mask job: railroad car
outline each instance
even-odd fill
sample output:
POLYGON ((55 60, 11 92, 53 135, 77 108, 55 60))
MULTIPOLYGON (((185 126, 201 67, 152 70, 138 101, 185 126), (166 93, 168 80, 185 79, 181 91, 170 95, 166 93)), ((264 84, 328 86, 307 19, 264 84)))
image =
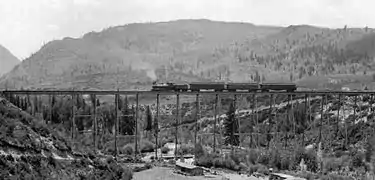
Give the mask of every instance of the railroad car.
POLYGON ((192 82, 194 83, 184 84, 164 83, 158 84, 154 83, 152 87, 152 91, 168 91, 185 92, 189 91, 194 92, 204 91, 203 90, 219 92, 226 91, 232 92, 241 91, 255 92, 260 91, 264 92, 275 91, 282 91, 293 92, 297 90, 296 84, 290 83, 259 83, 261 84, 255 83, 235 83, 213 82, 192 82))
POLYGON ((175 84, 174 89, 176 91, 186 92, 186 91, 190 90, 190 85, 188 84, 175 84))
POLYGON ((263 83, 259 85, 261 86, 260 87, 261 91, 265 92, 274 91, 284 91, 284 90, 288 92, 294 92, 297 88, 296 84, 290 83, 263 83))
POLYGON ((175 89, 175 85, 172 83, 158 83, 160 84, 153 83, 153 85, 151 91, 174 91, 175 89))
POLYGON ((243 91, 255 92, 259 90, 260 88, 259 84, 255 83, 228 83, 226 89, 227 90, 230 92, 243 91))
POLYGON ((225 83, 217 82, 193 82, 195 83, 190 83, 190 88, 188 88, 192 91, 211 90, 216 91, 222 91, 226 89, 226 85, 225 83))

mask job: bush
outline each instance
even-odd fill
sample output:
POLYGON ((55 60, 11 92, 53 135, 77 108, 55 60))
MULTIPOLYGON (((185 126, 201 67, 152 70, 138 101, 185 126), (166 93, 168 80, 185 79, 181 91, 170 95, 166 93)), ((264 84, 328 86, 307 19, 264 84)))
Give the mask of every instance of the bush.
POLYGON ((299 148, 298 147, 295 153, 295 156, 293 160, 294 163, 293 166, 297 167, 300 162, 301 162, 302 158, 303 158, 307 167, 307 170, 314 172, 316 172, 318 169, 318 160, 317 162, 316 152, 312 150, 308 151, 304 151, 306 150, 302 147, 299 148))
POLYGON ((238 166, 240 162, 236 159, 236 162, 232 157, 236 158, 235 155, 231 154, 228 156, 227 154, 225 157, 223 162, 222 160, 221 168, 224 168, 236 171, 240 170, 238 169, 240 168, 236 166, 238 166))
POLYGON ((211 155, 208 154, 204 155, 200 157, 196 160, 196 165, 201 166, 208 168, 211 168, 213 165, 213 161, 214 157, 211 155))
POLYGON ((140 149, 141 153, 154 152, 155 148, 155 145, 151 142, 147 140, 143 140, 141 141, 141 145, 140 149))
POLYGON ((225 165, 224 160, 223 158, 215 158, 213 161, 213 166, 216 167, 222 167, 222 166, 224 163, 225 165))
POLYGON ((264 171, 261 169, 266 169, 268 168, 261 164, 250 164, 248 168, 248 172, 249 174, 253 174, 254 173, 259 171, 257 170, 264 171))
POLYGON ((194 152, 194 148, 193 146, 185 145, 181 145, 180 150, 179 148, 179 152, 180 156, 182 153, 182 155, 189 154, 193 154, 194 152))
POLYGON ((333 174, 328 174, 330 175, 325 175, 319 178, 322 180, 353 180, 353 178, 349 177, 342 176, 333 174))
POLYGON ((323 171, 325 172, 336 171, 344 169, 344 167, 349 167, 350 163, 351 165, 351 161, 350 157, 346 155, 339 158, 325 158, 324 162, 323 163, 323 171))
POLYGON ((307 180, 313 180, 318 179, 317 175, 314 174, 309 172, 303 172, 296 175, 296 176, 304 178, 307 180))
POLYGON ((335 158, 336 156, 337 158, 342 156, 346 154, 344 151, 340 150, 337 150, 333 153, 335 154, 335 158))
POLYGON ((196 144, 195 153, 196 157, 198 158, 205 155, 205 151, 202 146, 201 144, 196 144))
POLYGON ((248 163, 255 164, 258 162, 258 157, 259 159, 260 154, 259 152, 253 149, 252 149, 250 150, 249 150, 247 158, 248 163))
POLYGON ((269 171, 267 167, 265 166, 260 166, 257 171, 257 172, 262 174, 269 175, 270 172, 269 171))
POLYGON ((289 170, 293 169, 293 162, 291 157, 285 156, 281 158, 280 166, 279 169, 282 170, 289 170))
POLYGON ((162 146, 161 151, 163 154, 166 154, 171 150, 167 147, 163 147, 162 146))
POLYGON ((242 162, 241 164, 238 160, 238 164, 235 160, 232 159, 233 155, 226 155, 225 157, 221 157, 217 154, 206 154, 197 159, 196 164, 197 165, 202 166, 207 168, 211 168, 211 167, 227 169, 235 171, 245 170, 246 168, 243 167, 245 166, 242 162))
POLYGON ((134 144, 128 144, 126 145, 121 148, 119 149, 121 150, 119 150, 121 154, 132 155, 134 152, 134 144))
POLYGON ((365 165, 364 161, 363 161, 365 157, 364 158, 364 154, 361 154, 363 153, 357 151, 352 157, 351 166, 352 167, 356 168, 365 167, 365 165))
POLYGON ((269 160, 268 165, 270 167, 274 168, 281 169, 281 160, 282 162, 281 156, 278 150, 276 149, 272 149, 270 152, 269 160))
POLYGON ((270 163, 269 158, 270 160, 268 152, 265 152, 260 154, 258 159, 258 163, 265 165, 268 165, 269 161, 270 163))

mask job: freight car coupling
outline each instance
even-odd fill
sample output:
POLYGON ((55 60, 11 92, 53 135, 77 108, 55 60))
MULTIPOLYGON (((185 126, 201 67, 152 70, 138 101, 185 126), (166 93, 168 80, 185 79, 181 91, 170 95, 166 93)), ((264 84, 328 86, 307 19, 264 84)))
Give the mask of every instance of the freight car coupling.
POLYGON ((230 92, 239 92, 243 91, 248 92, 261 92, 280 91, 293 92, 297 90, 296 84, 292 83, 231 83, 211 82, 196 82, 192 83, 182 84, 167 83, 153 84, 151 91, 162 91, 185 92, 189 92, 187 91, 194 92, 206 91, 225 92, 223 91, 230 92))

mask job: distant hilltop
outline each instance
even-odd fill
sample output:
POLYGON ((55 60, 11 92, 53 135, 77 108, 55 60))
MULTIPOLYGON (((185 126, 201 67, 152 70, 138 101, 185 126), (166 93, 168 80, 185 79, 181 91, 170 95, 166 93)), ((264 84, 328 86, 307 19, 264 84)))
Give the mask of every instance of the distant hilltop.
MULTIPOLYGON (((99 32, 89 32, 80 38, 66 38, 49 42, 38 51, 23 61, 0 79, 0 88, 8 87, 17 89, 24 88, 85 89, 114 90, 118 88, 122 90, 148 90, 153 81, 192 82, 220 81, 249 82, 269 81, 276 82, 297 82, 303 84, 304 80, 311 78, 318 80, 330 76, 341 77, 348 74, 352 80, 363 75, 369 77, 374 73, 375 37, 374 29, 368 28, 349 28, 333 29, 304 25, 295 25, 286 27, 268 26, 260 26, 249 23, 225 22, 205 20, 179 20, 170 22, 150 23, 139 23, 107 28, 99 32)), ((313 84, 308 84, 309 88, 324 88, 333 84, 324 80, 313 84)), ((336 84, 334 88, 341 88, 342 84, 336 84)))

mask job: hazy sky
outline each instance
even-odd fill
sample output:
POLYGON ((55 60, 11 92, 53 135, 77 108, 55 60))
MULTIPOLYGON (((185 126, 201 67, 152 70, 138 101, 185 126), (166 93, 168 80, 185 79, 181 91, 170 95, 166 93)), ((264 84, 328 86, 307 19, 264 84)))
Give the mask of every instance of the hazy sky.
POLYGON ((87 32, 100 30, 106 27, 136 22, 165 21, 178 19, 201 18, 226 21, 240 21, 261 24, 280 25, 287 26, 293 24, 309 24, 330 27, 342 27, 346 24, 350 27, 375 27, 375 21, 374 0, 0 0, 0 43, 21 59, 25 58, 40 48, 43 43, 56 39, 60 39, 67 36, 72 37, 79 37, 87 32))

